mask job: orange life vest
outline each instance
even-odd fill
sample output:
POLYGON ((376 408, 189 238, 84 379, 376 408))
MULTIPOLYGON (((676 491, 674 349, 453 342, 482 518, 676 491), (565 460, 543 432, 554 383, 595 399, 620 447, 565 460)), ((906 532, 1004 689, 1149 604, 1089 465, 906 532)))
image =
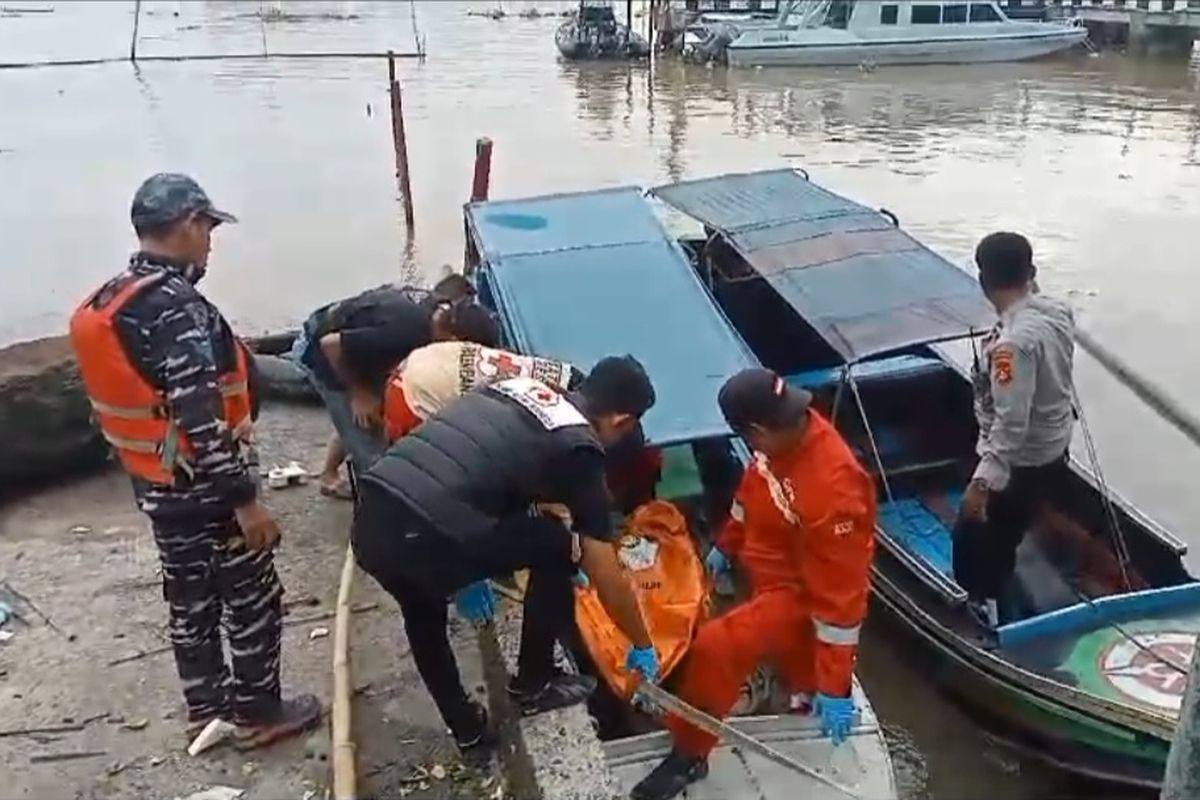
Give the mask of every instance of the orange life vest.
MULTIPOLYGON (((692 540, 683 514, 669 502, 655 500, 641 506, 631 516, 621 543, 620 558, 629 573, 645 620, 660 661, 662 674, 666 677, 681 662, 690 644, 696 627, 708 612, 706 575, 692 540)), ((605 612, 595 588, 590 586, 576 588, 576 618, 581 637, 598 670, 612 689, 621 697, 630 698, 637 682, 624 667, 630 643, 605 612)))
POLYGON ((390 376, 385 389, 383 415, 385 428, 388 441, 392 443, 410 432, 422 423, 422 419, 414 413, 405 395, 403 387, 403 371, 398 368, 390 376))
MULTIPOLYGON (((122 344, 115 323, 116 316, 130 300, 162 279, 160 274, 129 280, 101 304, 98 291, 87 298, 75 311, 70 320, 70 335, 85 387, 102 434, 115 450, 125 469, 131 474, 157 484, 174 485, 178 471, 191 475, 192 446, 170 415, 164 392, 150 384, 131 361, 122 344)), ((234 336, 235 363, 232 370, 218 376, 225 421, 236 438, 249 438, 252 405, 249 383, 249 355, 243 343, 234 336)))

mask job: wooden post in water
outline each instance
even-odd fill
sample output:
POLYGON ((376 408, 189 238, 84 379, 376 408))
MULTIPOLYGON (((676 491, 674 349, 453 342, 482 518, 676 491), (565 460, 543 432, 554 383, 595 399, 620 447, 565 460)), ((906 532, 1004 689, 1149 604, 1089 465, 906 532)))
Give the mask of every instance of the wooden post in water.
MULTIPOLYGON (((490 172, 493 143, 491 139, 486 137, 480 137, 476 142, 474 167, 470 202, 478 202, 487 200, 490 188, 490 172)), ((464 273, 468 272, 478 265, 478 255, 475 250, 469 229, 464 221, 465 248, 464 261, 464 273)))
POLYGON ((129 57, 131 62, 136 62, 136 51, 138 35, 140 16, 141 0, 135 0, 134 18, 129 57))
POLYGON ((490 184, 490 172, 493 143, 491 139, 486 137, 482 137, 476 140, 476 150, 472 185, 471 202, 488 200, 490 184))
POLYGON ((657 9, 657 4, 656 0, 649 0, 649 6, 647 28, 647 38, 650 46, 650 50, 652 57, 656 50, 655 35, 655 28, 657 9))
POLYGON ((627 23, 630 33, 634 32, 633 4, 632 0, 626 0, 627 23))
POLYGON ((1161 800, 1195 800, 1200 797, 1200 649, 1193 653, 1190 675, 1177 726, 1168 757, 1161 796, 1161 800))
POLYGON ((407 229, 411 233, 414 227, 414 217, 407 150, 406 134, 403 113, 401 88, 396 78, 394 53, 388 50, 389 83, 394 147, 396 163, 397 177, 404 204, 405 220, 407 229))

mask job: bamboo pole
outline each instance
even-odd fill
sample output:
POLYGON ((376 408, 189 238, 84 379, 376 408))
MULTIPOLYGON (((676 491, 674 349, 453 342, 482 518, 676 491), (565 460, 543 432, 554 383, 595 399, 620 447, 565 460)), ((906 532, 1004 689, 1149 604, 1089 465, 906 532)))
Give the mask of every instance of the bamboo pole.
POLYGON ((1131 366, 1085 331, 1076 329, 1076 340, 1082 349, 1087 352, 1118 381, 1129 389, 1163 419, 1172 425, 1194 443, 1200 445, 1200 420, 1169 397, 1163 389, 1135 372, 1131 366))
POLYGON ((332 739, 333 800, 357 800, 356 750, 352 729, 352 681, 350 657, 350 629, 352 617, 351 599, 355 570, 355 562, 352 547, 348 546, 339 584, 334 631, 333 664, 333 702, 331 715, 332 739))
POLYGON ((135 0, 134 18, 130 47, 129 61, 136 62, 136 50, 140 17, 141 0, 135 0))

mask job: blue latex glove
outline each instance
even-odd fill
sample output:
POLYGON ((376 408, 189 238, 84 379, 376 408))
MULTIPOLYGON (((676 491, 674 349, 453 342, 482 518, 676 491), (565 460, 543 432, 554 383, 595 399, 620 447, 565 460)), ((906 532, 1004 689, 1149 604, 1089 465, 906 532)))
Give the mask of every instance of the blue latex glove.
POLYGON ((573 578, 574 584, 580 588, 588 588, 590 585, 590 580, 586 573, 582 569, 578 569, 573 578))
POLYGON ((639 672, 646 681, 653 683, 657 682, 660 676, 660 667, 656 651, 653 646, 648 647, 632 647, 628 653, 626 663, 626 670, 639 672))
POLYGON ((471 622, 477 624, 489 622, 495 616, 496 604, 495 596, 488 581, 482 580, 471 584, 460 590, 455 596, 455 603, 458 614, 471 622))
POLYGON ((821 718, 822 733, 831 737, 834 745, 839 745, 845 741, 854 725, 854 721, 857 710, 851 697, 840 698, 818 693, 815 698, 814 705, 814 710, 821 718))
POLYGON ((706 568, 710 575, 715 578, 730 572, 731 565, 729 560, 724 553, 714 546, 709 551, 705 559, 706 568))

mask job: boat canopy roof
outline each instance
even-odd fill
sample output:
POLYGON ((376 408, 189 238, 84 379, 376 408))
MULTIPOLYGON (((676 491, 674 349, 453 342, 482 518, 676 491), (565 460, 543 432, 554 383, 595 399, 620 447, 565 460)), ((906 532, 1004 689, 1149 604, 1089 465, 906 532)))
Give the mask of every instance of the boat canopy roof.
POLYGON ((966 337, 990 327, 996 317, 972 277, 901 230, 892 217, 825 190, 789 168, 769 171, 721 176, 666 185, 651 190, 657 197, 723 235, 742 257, 847 362, 926 343, 966 337))
POLYGON ((639 188, 625 187, 580 193, 467 204, 465 212, 469 230, 481 258, 480 290, 493 301, 510 344, 522 352, 563 359, 587 370, 604 355, 632 354, 643 363, 654 384, 658 400, 643 422, 648 441, 662 445, 731 434, 718 408, 717 393, 725 378, 758 362, 709 295, 676 241, 667 233, 639 188))

